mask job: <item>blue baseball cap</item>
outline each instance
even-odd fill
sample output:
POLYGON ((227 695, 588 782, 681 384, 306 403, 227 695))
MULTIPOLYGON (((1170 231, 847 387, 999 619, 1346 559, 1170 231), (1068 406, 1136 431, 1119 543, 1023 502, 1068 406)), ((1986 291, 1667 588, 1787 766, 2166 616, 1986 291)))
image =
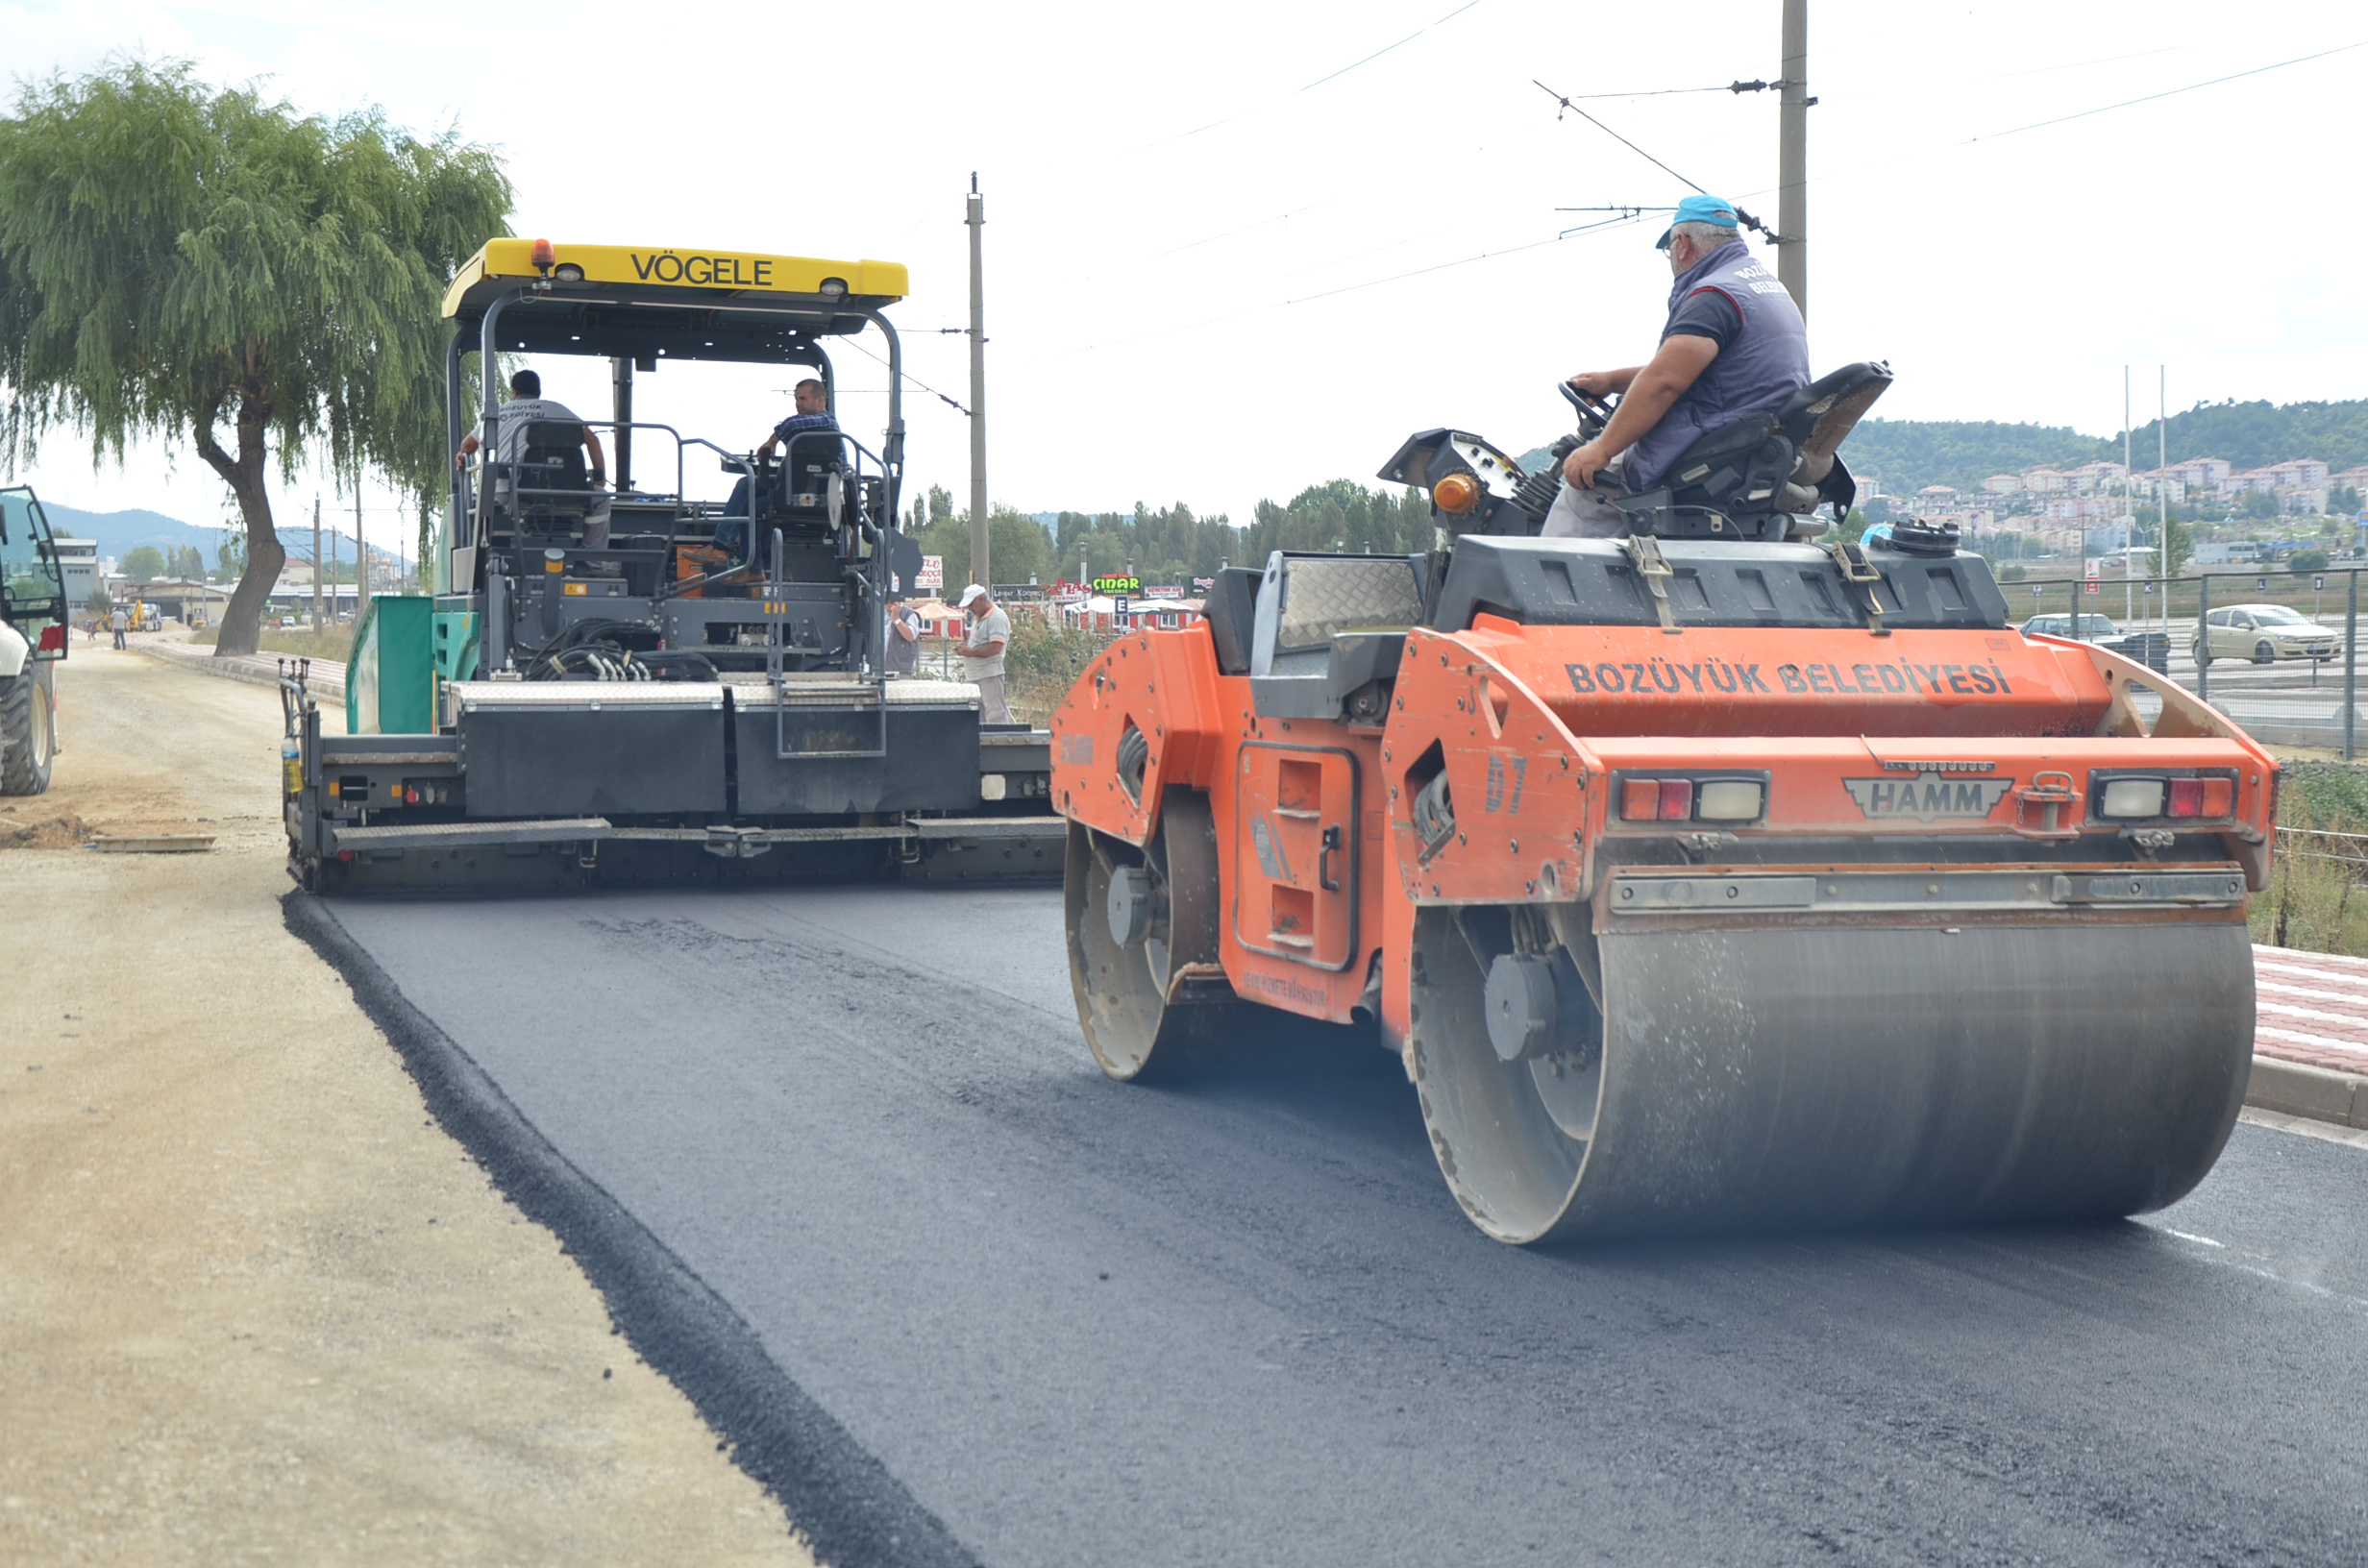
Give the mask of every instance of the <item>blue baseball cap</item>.
POLYGON ((1657 248, 1666 250, 1671 243, 1675 225, 1683 223, 1706 223, 1733 230, 1739 229, 1739 221, 1733 205, 1723 199, 1704 194, 1694 194, 1683 198, 1677 208, 1668 230, 1657 241, 1657 248))

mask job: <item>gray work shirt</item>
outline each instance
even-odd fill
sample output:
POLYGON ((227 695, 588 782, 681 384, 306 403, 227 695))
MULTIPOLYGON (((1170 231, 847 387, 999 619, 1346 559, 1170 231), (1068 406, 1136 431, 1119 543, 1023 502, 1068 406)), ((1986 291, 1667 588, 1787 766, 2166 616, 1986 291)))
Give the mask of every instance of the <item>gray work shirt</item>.
POLYGON ((518 462, 528 426, 541 422, 567 423, 580 428, 582 421, 567 406, 552 399, 511 399, 501 405, 496 460, 506 463, 518 462))
POLYGON ((972 623, 967 633, 962 652, 966 675, 972 682, 1004 674, 1004 652, 1001 649, 988 656, 974 655, 969 649, 986 643, 1000 642, 1007 645, 1010 634, 1010 622, 1006 613, 999 606, 972 623))

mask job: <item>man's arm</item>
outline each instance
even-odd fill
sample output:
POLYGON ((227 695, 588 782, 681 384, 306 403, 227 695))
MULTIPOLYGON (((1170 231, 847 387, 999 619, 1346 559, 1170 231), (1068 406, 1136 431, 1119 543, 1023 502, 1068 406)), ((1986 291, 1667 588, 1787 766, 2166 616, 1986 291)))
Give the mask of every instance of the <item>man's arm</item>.
POLYGON ((595 483, 605 484, 605 461, 604 452, 598 436, 588 425, 583 428, 583 439, 590 454, 592 478, 595 483))
POLYGON ((1610 461, 1651 430, 1718 355, 1720 346, 1714 339, 1683 333, 1668 336, 1649 363, 1633 373, 1627 391, 1602 434, 1569 453, 1564 464, 1564 477, 1577 488, 1592 488, 1594 477, 1610 461))
POLYGON ((1567 378, 1567 384, 1579 391, 1598 398, 1626 393, 1644 366, 1634 366, 1608 371, 1581 372, 1567 378))

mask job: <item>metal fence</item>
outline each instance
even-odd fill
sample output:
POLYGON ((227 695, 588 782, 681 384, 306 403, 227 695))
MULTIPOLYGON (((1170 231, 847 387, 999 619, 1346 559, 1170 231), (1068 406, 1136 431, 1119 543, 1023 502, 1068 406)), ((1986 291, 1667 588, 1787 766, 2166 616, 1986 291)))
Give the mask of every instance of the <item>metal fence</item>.
MULTIPOLYGON (((2318 625, 2330 625, 2328 600, 2340 595, 2339 643, 2329 661, 2307 660, 2309 687, 2320 687, 2322 662, 2341 662, 2340 704, 2327 716, 2243 712, 2247 698, 2272 699, 2293 696, 2296 689, 2257 682, 2226 682, 2221 705, 2241 726, 2266 740, 2336 748, 2347 762, 2355 758, 2357 735, 2357 634, 2361 567, 2297 571, 2245 568, 2170 579, 2138 579, 2123 583, 2125 601, 2139 606, 2124 632, 2154 629, 2167 634, 2171 651, 2189 652, 2204 643, 2206 620, 2216 603, 2225 608, 2253 603, 2274 603, 2301 611, 2318 625)), ((2081 636, 2081 617, 2106 614, 2101 599, 2114 586, 2111 578, 2001 582, 2017 624, 2038 614, 2069 613, 2074 635, 2081 636)), ((2198 696, 2212 701, 2213 664, 2245 666, 2247 659, 2225 653, 2194 660, 2191 686, 2198 696)))

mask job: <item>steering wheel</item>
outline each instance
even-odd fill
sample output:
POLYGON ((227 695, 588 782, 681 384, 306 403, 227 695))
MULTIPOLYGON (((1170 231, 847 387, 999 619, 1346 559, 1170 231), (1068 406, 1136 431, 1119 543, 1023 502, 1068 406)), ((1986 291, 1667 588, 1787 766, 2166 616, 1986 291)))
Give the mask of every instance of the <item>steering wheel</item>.
POLYGON ((1613 412, 1614 404, 1592 394, 1582 391, 1566 380, 1556 382, 1558 389, 1573 407, 1583 424, 1591 419, 1599 425, 1608 422, 1613 412))

